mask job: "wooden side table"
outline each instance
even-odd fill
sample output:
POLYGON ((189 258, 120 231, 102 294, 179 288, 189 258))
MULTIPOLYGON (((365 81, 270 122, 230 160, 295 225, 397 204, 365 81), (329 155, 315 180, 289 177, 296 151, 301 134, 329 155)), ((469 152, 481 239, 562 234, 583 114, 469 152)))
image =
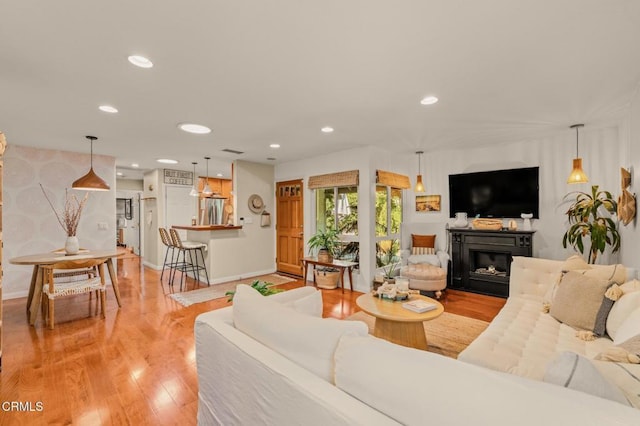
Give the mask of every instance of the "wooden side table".
POLYGON ((409 347, 425 350, 427 349, 427 340, 424 328, 423 322, 436 318, 444 312, 444 306, 437 301, 425 296, 417 295, 411 295, 410 300, 421 299, 436 305, 436 309, 431 310, 423 313, 417 313, 401 307, 403 302, 381 299, 368 292, 358 297, 356 304, 366 313, 375 317, 374 336, 387 340, 394 343, 409 347))
MULTIPOLYGON (((303 281, 306 285, 307 280, 308 266, 312 264, 315 272, 316 266, 320 266, 336 268, 340 271, 340 286, 342 287, 342 291, 344 294, 344 276, 345 270, 348 272, 350 284, 350 290, 353 290, 352 269, 359 264, 357 262, 353 262, 338 260, 334 260, 331 262, 322 262, 317 259, 317 257, 306 257, 301 260, 303 267, 303 281)), ((317 286, 315 275, 314 273, 314 286, 317 286)))

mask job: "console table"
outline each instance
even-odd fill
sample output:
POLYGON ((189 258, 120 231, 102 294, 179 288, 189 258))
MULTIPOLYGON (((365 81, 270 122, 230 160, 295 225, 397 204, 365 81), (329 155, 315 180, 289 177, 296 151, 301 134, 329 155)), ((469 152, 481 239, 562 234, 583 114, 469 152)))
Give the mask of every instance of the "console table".
POLYGON ((452 228, 448 230, 451 242, 451 257, 452 261, 450 287, 456 289, 502 297, 508 297, 510 269, 513 256, 522 256, 531 257, 533 252, 533 231, 495 231, 477 230, 466 228, 452 228))
MULTIPOLYGON (((331 262, 323 262, 318 260, 317 257, 306 257, 301 260, 304 272, 303 281, 306 286, 307 280, 308 266, 312 264, 315 271, 316 266, 320 266, 336 268, 340 271, 340 286, 342 289, 343 294, 344 292, 344 272, 347 270, 349 277, 350 290, 353 290, 352 269, 359 264, 356 262, 344 261, 335 259, 331 262)), ((314 280, 314 286, 317 286, 315 273, 313 274, 314 280)))

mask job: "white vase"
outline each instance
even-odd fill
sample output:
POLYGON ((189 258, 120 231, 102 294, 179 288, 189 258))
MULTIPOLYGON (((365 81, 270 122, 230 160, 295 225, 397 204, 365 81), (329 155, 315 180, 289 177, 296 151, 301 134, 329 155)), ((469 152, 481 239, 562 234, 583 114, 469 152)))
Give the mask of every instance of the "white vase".
POLYGON ((78 253, 79 251, 79 242, 77 236, 68 236, 65 243, 65 253, 68 255, 73 255, 78 253))
POLYGON ((466 228, 468 225, 467 217, 467 213, 465 212, 458 212, 456 213, 455 214, 456 220, 454 221, 453 226, 457 228, 466 228))

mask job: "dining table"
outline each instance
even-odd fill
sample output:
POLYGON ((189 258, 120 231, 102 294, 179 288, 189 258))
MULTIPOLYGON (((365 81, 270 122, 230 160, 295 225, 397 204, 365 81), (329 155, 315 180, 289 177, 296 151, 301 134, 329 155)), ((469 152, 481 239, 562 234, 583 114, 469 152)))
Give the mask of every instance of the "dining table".
POLYGON ((104 258, 106 263, 113 290, 119 307, 121 307, 121 303, 117 277, 113 264, 113 259, 124 255, 126 252, 117 249, 107 250, 99 250, 81 249, 77 254, 71 255, 65 254, 64 250, 57 250, 51 252, 27 255, 17 257, 9 259, 9 263, 17 265, 32 265, 33 269, 26 307, 30 325, 34 325, 36 320, 43 286, 43 266, 50 265, 59 262, 70 260, 95 259, 104 258))

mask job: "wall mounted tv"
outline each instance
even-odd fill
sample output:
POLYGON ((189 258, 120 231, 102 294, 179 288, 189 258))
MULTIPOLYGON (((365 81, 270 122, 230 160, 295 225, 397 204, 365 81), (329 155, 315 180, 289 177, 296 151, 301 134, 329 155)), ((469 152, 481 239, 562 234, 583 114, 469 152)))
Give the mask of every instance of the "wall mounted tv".
POLYGON ((449 185, 450 217, 454 217, 456 212, 466 212, 469 218, 478 217, 511 218, 519 218, 522 213, 532 213, 534 218, 539 218, 539 167, 523 168, 449 175, 449 185))

